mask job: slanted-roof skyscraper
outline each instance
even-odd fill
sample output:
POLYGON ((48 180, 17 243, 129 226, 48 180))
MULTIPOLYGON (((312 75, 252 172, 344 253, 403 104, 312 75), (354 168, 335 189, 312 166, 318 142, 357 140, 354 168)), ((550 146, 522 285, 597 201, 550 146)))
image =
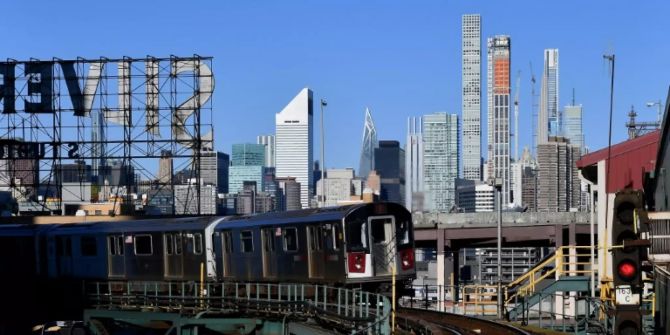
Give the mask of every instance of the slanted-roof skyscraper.
POLYGON ((277 177, 295 177, 300 186, 300 201, 303 208, 309 208, 309 192, 313 187, 313 181, 311 171, 313 163, 313 104, 312 91, 304 87, 276 116, 275 159, 277 177))
POLYGON ((544 62, 540 101, 540 110, 538 115, 537 144, 547 143, 549 136, 559 136, 561 131, 560 128, 560 118, 558 109, 559 103, 559 54, 558 49, 544 49, 544 62))
POLYGON ((511 47, 510 36, 499 35, 488 39, 488 55, 487 70, 488 81, 487 85, 488 107, 488 175, 490 179, 499 179, 502 183, 502 204, 508 204, 510 199, 510 120, 511 91, 510 84, 511 47))
POLYGON ((463 167, 463 178, 470 180, 481 180, 482 176, 481 165, 481 19, 479 14, 462 15, 462 112, 463 167))
POLYGON ((370 171, 374 169, 374 152, 378 145, 377 132, 369 108, 366 107, 365 114, 365 120, 363 132, 361 153, 360 158, 360 166, 357 175, 362 178, 366 179, 370 171))

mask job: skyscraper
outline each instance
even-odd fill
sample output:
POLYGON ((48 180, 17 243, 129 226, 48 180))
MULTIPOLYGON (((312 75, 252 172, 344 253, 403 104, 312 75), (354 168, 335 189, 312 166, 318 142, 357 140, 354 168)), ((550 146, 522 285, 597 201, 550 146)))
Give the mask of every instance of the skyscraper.
POLYGON ((266 149, 264 145, 261 144, 243 143, 241 144, 232 144, 232 150, 231 165, 238 166, 264 166, 266 159, 265 155, 266 149))
POLYGON ((463 160, 463 178, 471 180, 481 180, 482 176, 481 165, 481 20, 480 15, 476 14, 462 15, 462 84, 463 160))
POLYGON ((240 193, 244 188, 244 182, 253 182, 259 191, 262 191, 264 186, 263 165, 265 162, 265 147, 261 144, 253 144, 245 143, 243 144, 233 144, 232 149, 232 155, 231 164, 229 168, 229 193, 240 193))
POLYGON ((275 135, 258 135, 257 138, 257 143, 264 145, 265 149, 265 167, 275 167, 275 135))
POLYGON ((423 200, 424 169, 423 162, 424 155, 423 151, 422 124, 422 118, 410 117, 408 121, 407 137, 405 151, 405 171, 406 175, 405 196, 405 207, 411 211, 424 211, 423 200))
POLYGON ((379 141, 379 147, 375 149, 374 156, 376 170, 379 174, 381 179, 380 192, 380 199, 383 201, 395 202, 400 204, 404 204, 405 190, 405 152, 400 146, 398 141, 379 141))
POLYGON ((313 104, 312 91, 304 87, 283 110, 276 115, 275 160, 277 177, 295 177, 300 186, 300 201, 303 208, 309 208, 309 194, 313 187, 313 183, 311 171, 313 162, 313 104))
POLYGON ((487 65, 488 69, 487 73, 488 79, 487 87, 488 105, 488 173, 490 179, 499 179, 502 183, 502 198, 503 204, 508 204, 510 199, 510 118, 511 92, 510 85, 511 43, 509 36, 499 35, 488 38, 487 65))
POLYGON ((537 162, 538 168, 537 189, 542 191, 536 194, 537 200, 537 210, 543 212, 566 212, 574 209, 578 209, 581 204, 581 184, 578 175, 578 170, 575 163, 580 157, 580 150, 578 146, 570 144, 564 137, 552 137, 545 143, 538 144, 537 162))
POLYGON ((360 159, 360 166, 357 174, 362 178, 367 178, 370 171, 374 169, 374 151, 378 146, 377 133, 369 108, 366 108, 365 118, 362 141, 362 145, 360 159))
POLYGON ((574 105, 574 102, 573 105, 565 106, 563 117, 563 133, 566 138, 569 139, 570 143, 579 147, 582 154, 585 152, 584 143, 584 138, 582 126, 582 114, 583 112, 582 105, 574 105))
POLYGON ((441 112, 423 116, 423 150, 424 156, 423 160, 424 172, 424 202, 427 210, 447 212, 455 205, 455 180, 459 175, 459 141, 458 137, 459 131, 458 118, 457 114, 449 114, 441 112))
POLYGON ((538 145, 547 142, 549 136, 560 136, 560 118, 558 109, 559 103, 559 56, 558 49, 544 49, 544 62, 540 101, 540 109, 538 118, 537 141, 538 145))
POLYGON ((202 153, 200 160, 202 174, 201 179, 201 183, 205 185, 215 185, 215 192, 220 193, 228 193, 229 175, 230 156, 222 152, 211 152, 207 151, 202 153))

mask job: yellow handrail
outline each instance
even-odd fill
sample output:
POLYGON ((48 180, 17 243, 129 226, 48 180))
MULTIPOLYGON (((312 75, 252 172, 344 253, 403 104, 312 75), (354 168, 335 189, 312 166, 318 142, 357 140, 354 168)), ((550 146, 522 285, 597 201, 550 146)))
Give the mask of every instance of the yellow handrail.
POLYGON ((550 257, 507 285, 505 299, 506 303, 511 302, 515 297, 529 295, 535 292, 535 288, 538 283, 554 274, 557 278, 564 276, 572 276, 586 274, 590 274, 596 271, 595 267, 587 270, 579 270, 578 266, 589 266, 592 262, 577 261, 578 258, 591 258, 591 246, 564 246, 556 249, 555 253, 550 257), (540 273, 543 269, 551 264, 555 265, 552 268, 544 273, 540 273), (508 291, 518 286, 519 287, 516 292, 510 294, 508 291), (587 250, 588 252, 580 252, 580 250, 587 250), (567 261, 564 257, 568 257, 567 261))

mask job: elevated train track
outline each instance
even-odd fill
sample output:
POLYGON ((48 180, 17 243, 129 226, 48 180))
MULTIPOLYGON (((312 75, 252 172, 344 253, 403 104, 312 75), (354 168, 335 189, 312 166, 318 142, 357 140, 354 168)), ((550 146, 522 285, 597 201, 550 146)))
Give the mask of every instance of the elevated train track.
POLYGON ((420 309, 404 308, 397 309, 396 323, 401 329, 418 334, 455 334, 466 335, 485 334, 508 335, 533 335, 534 333, 506 324, 496 322, 480 318, 461 315, 457 314, 434 311, 420 309))

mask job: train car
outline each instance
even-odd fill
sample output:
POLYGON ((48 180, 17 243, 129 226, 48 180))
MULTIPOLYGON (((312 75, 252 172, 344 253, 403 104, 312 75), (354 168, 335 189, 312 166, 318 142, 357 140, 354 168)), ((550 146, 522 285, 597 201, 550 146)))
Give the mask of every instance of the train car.
POLYGON ((195 218, 160 219, 89 223, 61 225, 47 232, 47 259, 48 277, 53 278, 66 278, 112 280, 195 281, 200 279, 200 265, 204 264, 206 277, 214 280, 216 275, 211 236, 215 225, 222 218, 203 217, 195 218))
POLYGON ((213 243, 216 255, 218 279, 226 281, 288 282, 316 282, 343 285, 354 285, 379 287, 381 283, 389 283, 394 266, 398 280, 410 280, 415 277, 414 252, 414 240, 411 215, 403 206, 393 203, 371 203, 332 208, 303 210, 243 217, 227 217, 216 225, 213 243))

